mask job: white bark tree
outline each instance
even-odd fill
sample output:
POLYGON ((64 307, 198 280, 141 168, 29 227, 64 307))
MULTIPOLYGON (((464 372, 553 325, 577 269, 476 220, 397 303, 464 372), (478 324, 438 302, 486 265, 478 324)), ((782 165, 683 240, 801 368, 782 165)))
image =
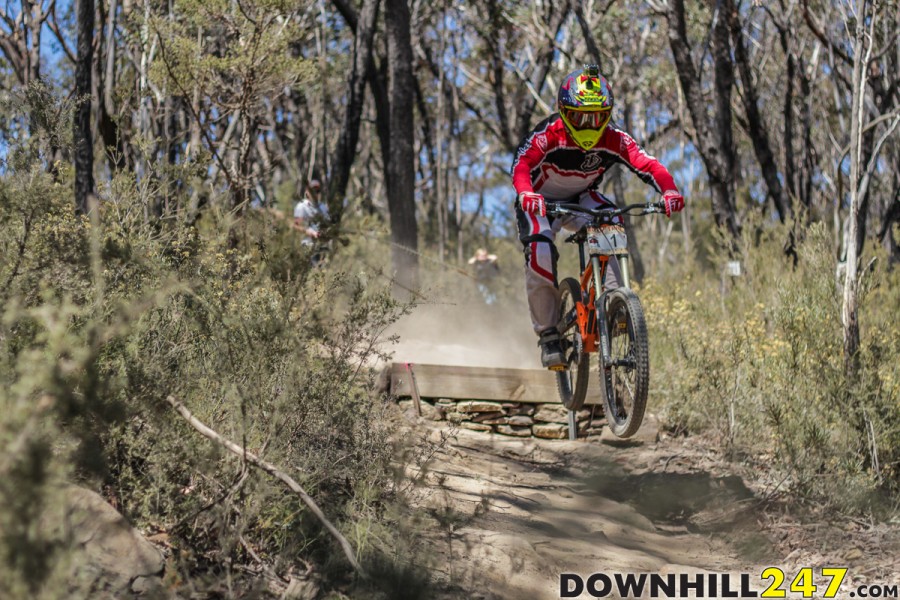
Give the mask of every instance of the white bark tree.
POLYGON ((867 87, 877 28, 882 17, 882 8, 877 0, 858 0, 847 5, 848 12, 843 15, 846 26, 853 37, 853 66, 851 84, 851 115, 849 149, 850 165, 850 205, 845 239, 846 259, 842 313, 845 371, 852 377, 858 368, 858 355, 860 344, 859 312, 860 256, 861 245, 857 243, 860 233, 860 207, 866 196, 871 179, 877 167, 878 157, 885 142, 893 133, 900 122, 900 114, 897 110, 867 122, 867 87), (863 135, 882 124, 887 124, 865 161, 863 135))

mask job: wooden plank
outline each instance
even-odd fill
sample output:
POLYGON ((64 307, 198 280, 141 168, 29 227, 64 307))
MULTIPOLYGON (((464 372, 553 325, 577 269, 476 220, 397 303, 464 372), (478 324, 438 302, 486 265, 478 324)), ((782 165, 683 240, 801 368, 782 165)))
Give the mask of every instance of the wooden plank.
POLYGON ((420 418, 422 415, 420 395, 418 389, 416 377, 411 363, 406 363, 406 370, 409 376, 408 380, 410 385, 411 390, 416 409, 417 414, 420 418))
MULTIPOLYGON (((444 398, 456 400, 472 399, 530 403, 551 403, 559 401, 555 374, 545 370, 469 367, 421 364, 413 364, 419 396, 423 398, 444 398)), ((393 363, 391 369, 391 392, 398 397, 410 397, 413 391, 406 363, 393 363)), ((592 372, 586 404, 599 404, 601 400, 597 374, 592 372)))

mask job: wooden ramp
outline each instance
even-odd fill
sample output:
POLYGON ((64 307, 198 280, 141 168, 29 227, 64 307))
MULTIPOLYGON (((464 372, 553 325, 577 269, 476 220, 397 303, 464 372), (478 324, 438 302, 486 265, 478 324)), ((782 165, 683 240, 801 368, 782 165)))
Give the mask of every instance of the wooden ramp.
MULTIPOLYGON (((469 367, 410 363, 420 397, 432 399, 445 398, 455 400, 489 400, 505 402, 538 403, 559 402, 555 373, 545 370, 469 367)), ((399 398, 412 396, 411 376, 406 363, 392 363, 391 368, 391 393, 399 398)), ((586 404, 600 404, 601 400, 597 373, 591 373, 586 404)))

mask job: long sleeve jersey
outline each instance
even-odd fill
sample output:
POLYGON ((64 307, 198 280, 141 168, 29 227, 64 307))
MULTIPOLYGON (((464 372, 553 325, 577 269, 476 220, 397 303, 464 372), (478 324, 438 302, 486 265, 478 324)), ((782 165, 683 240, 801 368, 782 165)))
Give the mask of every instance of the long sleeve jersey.
POLYGON ((536 126, 518 149, 512 168, 513 184, 517 193, 528 192, 538 192, 551 201, 565 201, 588 189, 597 189, 606 171, 616 163, 623 164, 659 193, 677 189, 671 174, 657 159, 647 153, 626 133, 609 123, 596 147, 586 152, 569 139, 562 119, 555 113, 536 126))

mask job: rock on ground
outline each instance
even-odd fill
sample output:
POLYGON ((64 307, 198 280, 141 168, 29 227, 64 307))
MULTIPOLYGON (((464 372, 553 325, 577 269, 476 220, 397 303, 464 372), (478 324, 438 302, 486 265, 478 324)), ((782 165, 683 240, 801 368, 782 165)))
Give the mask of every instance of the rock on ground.
POLYGON ((67 517, 76 546, 75 563, 81 567, 72 577, 80 585, 87 585, 98 592, 91 597, 98 598, 108 597, 112 598, 129 597, 149 592, 159 587, 164 567, 164 560, 161 552, 134 529, 127 520, 98 494, 90 490, 70 485, 66 491, 67 517))

